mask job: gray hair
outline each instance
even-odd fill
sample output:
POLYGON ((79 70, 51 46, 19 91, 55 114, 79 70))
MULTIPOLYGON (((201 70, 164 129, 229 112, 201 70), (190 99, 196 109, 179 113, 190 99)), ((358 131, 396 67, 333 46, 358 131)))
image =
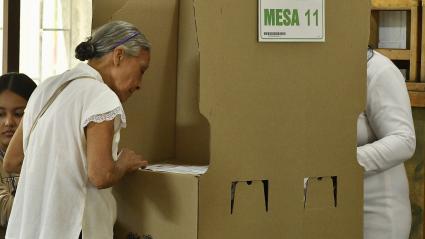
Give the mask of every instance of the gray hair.
POLYGON ((75 50, 75 57, 82 61, 94 58, 99 58, 114 50, 116 47, 122 47, 127 55, 136 56, 140 53, 140 49, 150 51, 151 45, 143 33, 130 23, 123 21, 113 21, 102 26, 95 30, 91 37, 89 37, 87 41, 80 43, 75 50))

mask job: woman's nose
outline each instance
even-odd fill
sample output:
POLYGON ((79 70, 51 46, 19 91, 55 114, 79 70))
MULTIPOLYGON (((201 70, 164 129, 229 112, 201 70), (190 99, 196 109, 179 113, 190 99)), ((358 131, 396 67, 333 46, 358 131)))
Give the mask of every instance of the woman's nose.
POLYGON ((16 121, 15 116, 14 118, 12 114, 7 114, 5 120, 5 125, 8 126, 14 126, 16 125, 16 121))

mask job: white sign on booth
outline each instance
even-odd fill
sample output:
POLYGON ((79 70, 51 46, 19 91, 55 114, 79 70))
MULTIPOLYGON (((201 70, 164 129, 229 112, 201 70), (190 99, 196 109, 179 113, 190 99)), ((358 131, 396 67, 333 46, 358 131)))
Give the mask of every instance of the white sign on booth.
POLYGON ((259 0, 258 5, 259 12, 258 17, 259 28, 258 33, 260 42, 325 42, 325 0, 259 0))

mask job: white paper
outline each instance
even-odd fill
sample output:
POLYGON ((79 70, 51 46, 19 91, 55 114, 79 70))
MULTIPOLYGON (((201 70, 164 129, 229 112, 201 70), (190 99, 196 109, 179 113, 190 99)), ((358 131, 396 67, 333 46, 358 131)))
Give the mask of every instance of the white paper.
POLYGON ((197 175, 201 175, 205 173, 208 169, 208 165, 204 166, 184 165, 163 164, 153 164, 148 166, 143 170, 144 170, 156 172, 164 172, 173 173, 184 174, 197 175))

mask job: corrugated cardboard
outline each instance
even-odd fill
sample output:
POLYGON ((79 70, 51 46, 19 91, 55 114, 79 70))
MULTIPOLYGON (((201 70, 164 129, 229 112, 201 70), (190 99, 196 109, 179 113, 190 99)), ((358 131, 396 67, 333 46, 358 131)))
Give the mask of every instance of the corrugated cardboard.
POLYGON ((157 1, 93 0, 93 27, 95 28, 110 20, 125 20, 134 24, 147 35, 154 45, 149 70, 145 73, 142 90, 130 98, 124 107, 128 122, 132 122, 122 133, 121 144, 143 153, 146 159, 152 162, 175 158, 176 86, 177 60, 178 14, 178 5, 176 1, 157 1))
POLYGON ((362 239, 363 180, 362 171, 356 161, 356 124, 358 115, 365 105, 366 54, 369 24, 369 0, 326 0, 326 43, 258 43, 257 38, 257 0, 142 0, 115 1, 94 0, 94 21, 98 25, 109 19, 130 21, 142 29, 153 44, 151 67, 145 77, 142 91, 125 106, 128 117, 129 129, 123 132, 123 146, 130 146, 154 162, 167 160, 175 163, 210 164, 208 172, 200 176, 145 172, 139 171, 128 177, 114 189, 117 198, 119 214, 116 230, 118 238, 124 238, 130 232, 155 239, 182 238, 206 239, 279 238, 304 239, 362 239), (305 189, 304 178, 310 178, 305 189))
POLYGON ((117 238, 124 238, 130 232, 135 232, 146 235, 150 235, 154 238, 197 238, 198 200, 198 179, 192 176, 180 174, 160 174, 148 172, 137 173, 125 178, 120 187, 115 187, 115 192, 116 198, 119 203, 118 218, 120 218, 117 223, 117 238), (144 182, 142 184, 133 182, 144 182))

